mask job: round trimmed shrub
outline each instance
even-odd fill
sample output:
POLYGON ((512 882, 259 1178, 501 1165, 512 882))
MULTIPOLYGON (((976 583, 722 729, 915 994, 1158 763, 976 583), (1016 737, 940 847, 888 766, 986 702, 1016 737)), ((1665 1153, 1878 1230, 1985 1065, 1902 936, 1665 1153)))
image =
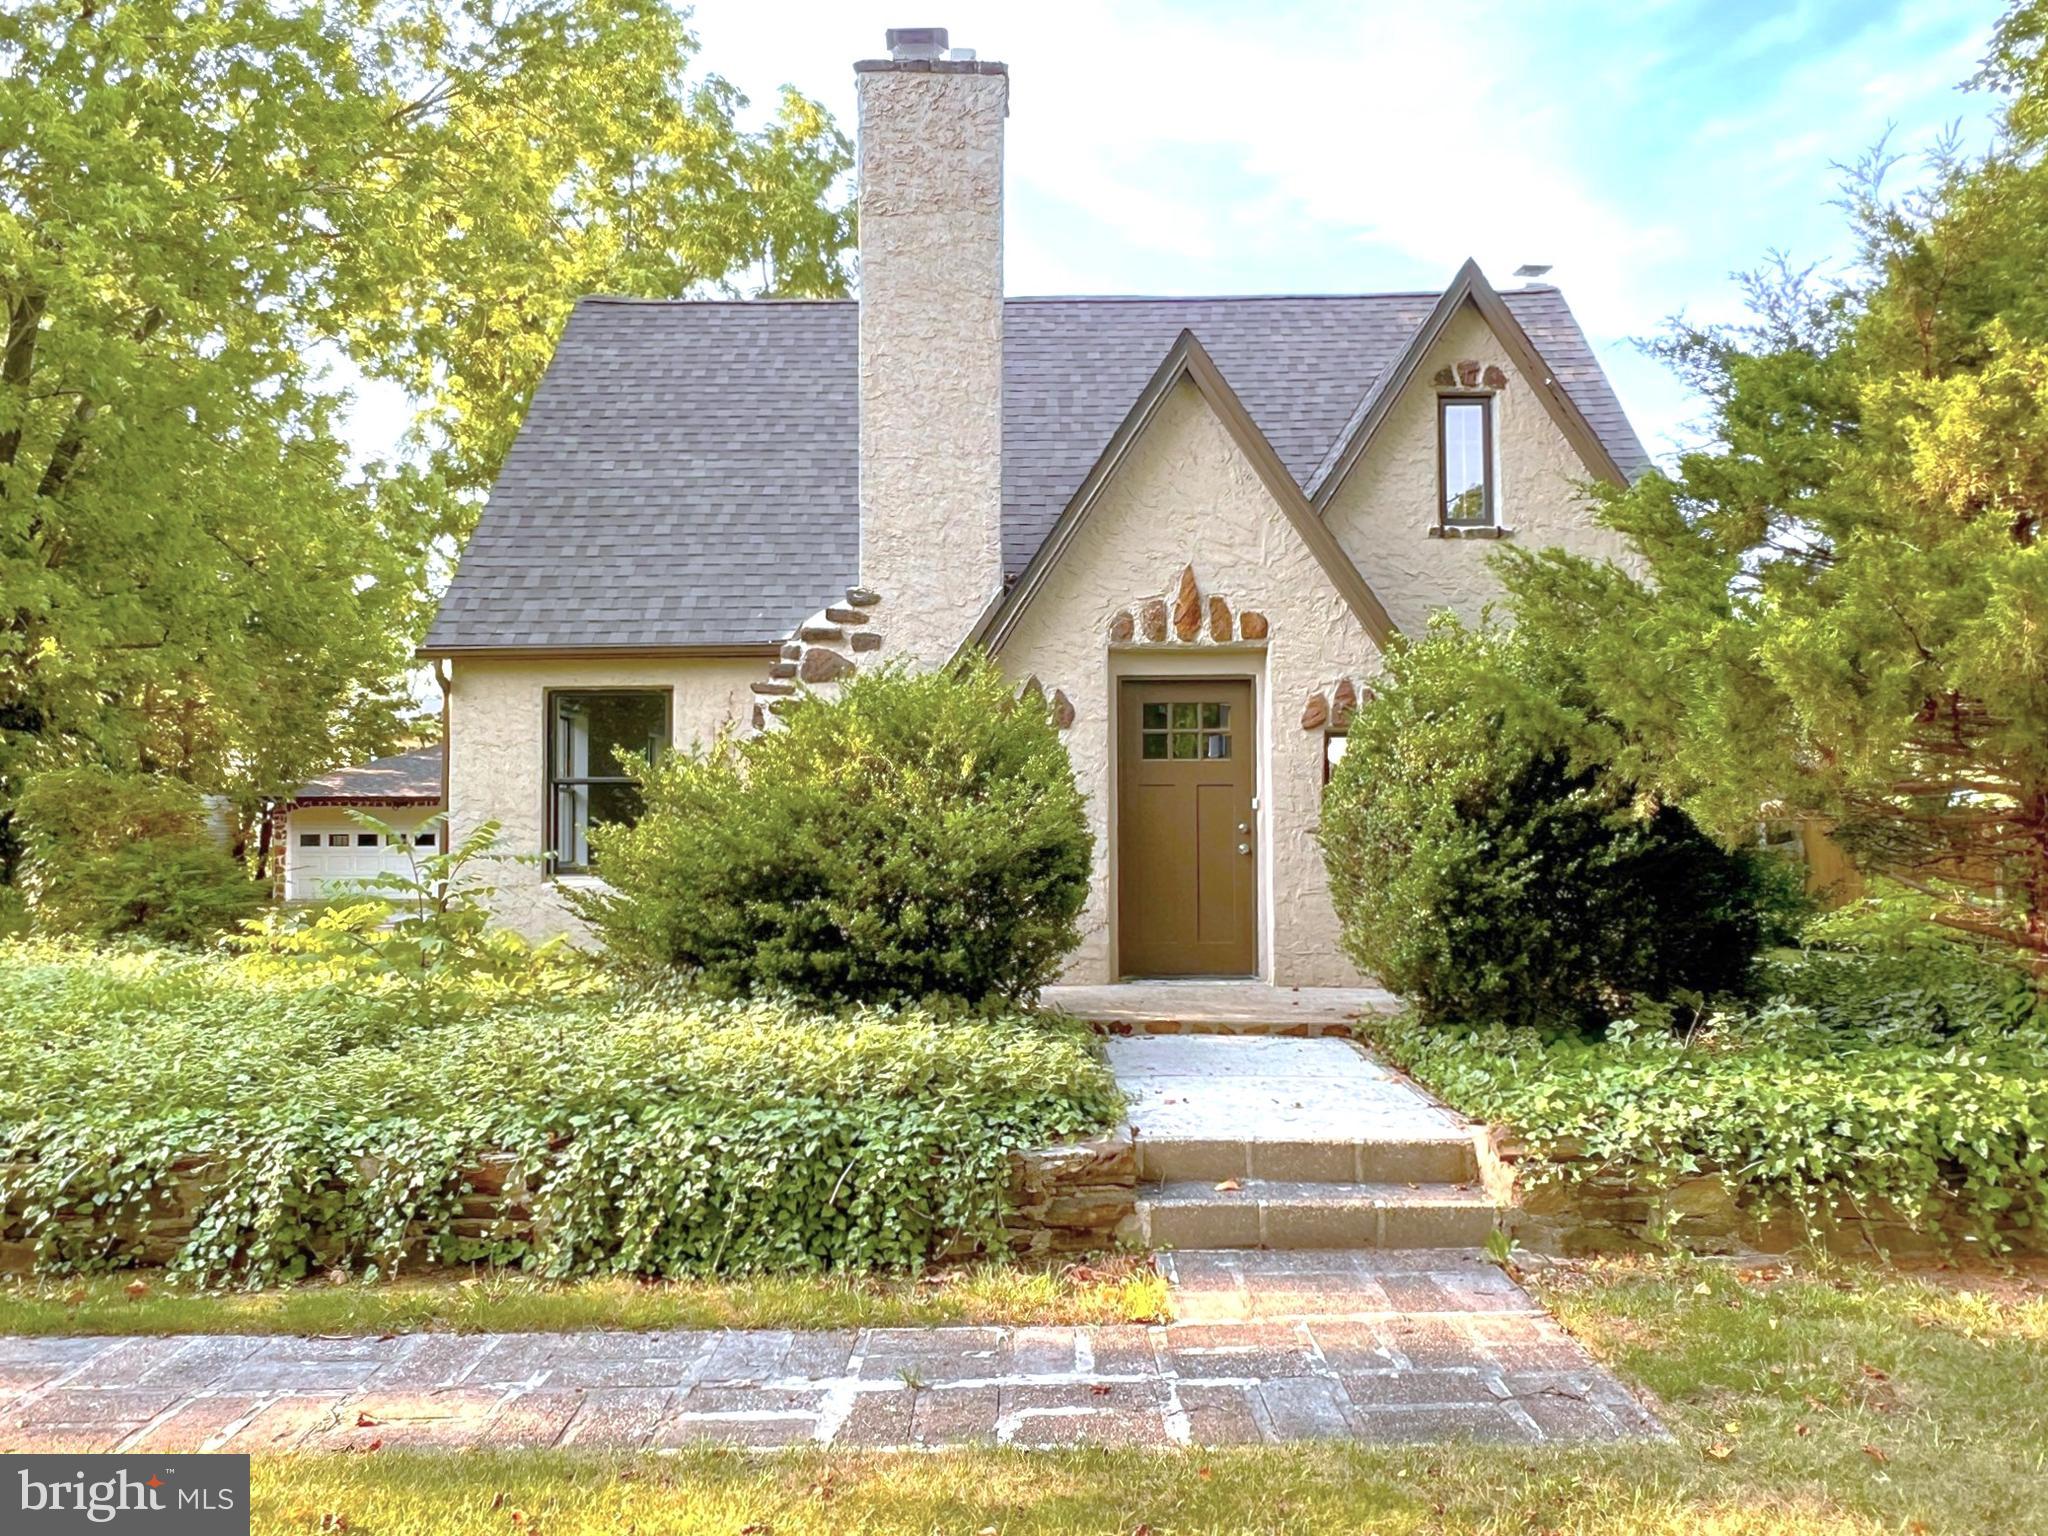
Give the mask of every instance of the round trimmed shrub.
POLYGON ((1352 720, 1348 749, 1326 794, 1320 835, 1347 952, 1359 966, 1410 998, 1426 1021, 1590 1028, 1620 1016, 1637 1000, 1746 991, 1765 932, 1760 907, 1771 891, 1759 862, 1711 842, 1678 808, 1649 806, 1608 766, 1615 743, 1569 662, 1513 634, 1441 623, 1425 639, 1390 656, 1385 680, 1352 720))
POLYGON ((803 694, 790 701, 782 728, 667 757, 647 774, 642 819, 597 833, 597 855, 608 892, 582 899, 582 912, 611 952, 629 961, 684 968, 715 994, 789 994, 833 1001, 902 1002, 938 996, 1025 998, 1055 976, 1061 958, 1077 943, 1094 844, 1065 747, 1036 695, 1021 701, 991 663, 974 658, 944 672, 885 668, 849 679, 835 700, 803 694))

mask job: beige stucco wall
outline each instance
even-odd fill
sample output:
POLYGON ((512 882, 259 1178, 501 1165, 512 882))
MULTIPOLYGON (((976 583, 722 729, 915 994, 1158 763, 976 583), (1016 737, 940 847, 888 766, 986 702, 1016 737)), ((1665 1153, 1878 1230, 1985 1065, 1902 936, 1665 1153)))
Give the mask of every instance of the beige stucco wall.
MULTIPOLYGON (((665 688, 672 691, 672 740, 679 748, 710 741, 725 723, 746 718, 752 710, 750 684, 766 676, 768 658, 456 659, 451 665, 449 708, 450 821, 456 839, 492 817, 502 823, 501 853, 539 856, 544 846, 545 756, 544 693, 553 688, 606 687, 665 688)), ((499 892, 494 904, 499 921, 533 939, 580 934, 561 898, 562 884, 547 877, 537 862, 505 863, 492 873, 499 892)))
POLYGON ((1556 545, 1593 557, 1626 558, 1621 538, 1596 526, 1579 484, 1593 477, 1476 309, 1468 306, 1452 321, 1326 509, 1326 521, 1404 633, 1420 633, 1432 612, 1448 608, 1471 622, 1501 593, 1487 561, 1496 540, 1430 538, 1438 495, 1436 389, 1430 381, 1438 369, 1465 359, 1499 366, 1509 382, 1494 400, 1498 519, 1516 543, 1528 547, 1556 545))
POLYGON ((945 659, 996 595, 1001 584, 1002 334, 1002 153, 1008 82, 999 65, 947 66, 903 71, 882 63, 858 73, 861 294, 859 325, 861 583, 886 601, 885 649, 932 665, 945 659))
POLYGON ((1096 838, 1093 887, 1066 980, 1114 980, 1115 699, 1119 677, 1194 676, 1253 678, 1259 742, 1259 961, 1261 974, 1281 985, 1352 985, 1357 976, 1341 953, 1315 832, 1323 780, 1323 734, 1300 729, 1301 706, 1309 693, 1377 670, 1378 652, 1199 391, 1185 382, 1162 403, 999 653, 1005 672, 1067 693, 1077 715, 1066 736, 1096 838), (1108 644, 1112 616, 1152 597, 1170 598, 1183 568, 1191 565, 1204 596, 1221 595, 1236 614, 1248 609, 1265 614, 1271 627, 1264 644, 1212 642, 1205 627, 1198 642, 1108 644))

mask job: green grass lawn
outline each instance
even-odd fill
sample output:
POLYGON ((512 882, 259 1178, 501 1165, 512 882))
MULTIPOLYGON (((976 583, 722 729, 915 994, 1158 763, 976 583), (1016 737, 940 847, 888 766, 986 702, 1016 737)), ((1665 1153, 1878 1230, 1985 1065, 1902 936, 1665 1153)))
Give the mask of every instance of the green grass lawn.
POLYGON ((1543 1451, 1446 1446, 1378 1451, 1335 1445, 1236 1451, 1017 1453, 989 1450, 894 1456, 849 1453, 289 1457, 256 1464, 255 1529, 264 1532, 438 1533, 464 1531, 609 1536, 630 1531, 735 1536, 852 1532, 1354 1533, 2030 1532, 2048 1530, 2048 1292, 1996 1276, 1971 1286, 1851 1269, 1778 1280, 1687 1264, 1602 1264, 1537 1282, 1569 1326, 1624 1374, 1658 1394, 1673 1443, 1543 1451))
POLYGON ((224 1333, 257 1334, 378 1334, 415 1331, 506 1332, 589 1329, 816 1328, 957 1324, 1145 1322, 1163 1317, 1165 1284, 1144 1260, 1126 1256, 1073 1265, 978 1264, 934 1269, 921 1276, 755 1277, 649 1282, 626 1277, 548 1283, 500 1271, 480 1271, 474 1278, 433 1277, 385 1283, 321 1283, 248 1292, 178 1290, 156 1274, 76 1280, 47 1279, 0 1284, 0 1333, 22 1335, 224 1333))

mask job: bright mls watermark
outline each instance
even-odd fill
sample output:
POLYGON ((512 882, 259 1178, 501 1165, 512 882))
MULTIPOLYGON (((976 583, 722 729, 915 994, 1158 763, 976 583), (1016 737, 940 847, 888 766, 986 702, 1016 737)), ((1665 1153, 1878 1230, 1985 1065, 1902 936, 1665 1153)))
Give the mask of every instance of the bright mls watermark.
POLYGON ((23 1536, 68 1536, 78 1532, 148 1533, 152 1536, 246 1536, 249 1531, 250 1459, 246 1454, 168 1455, 164 1456, 31 1454, 0 1457, 0 1531, 23 1536))

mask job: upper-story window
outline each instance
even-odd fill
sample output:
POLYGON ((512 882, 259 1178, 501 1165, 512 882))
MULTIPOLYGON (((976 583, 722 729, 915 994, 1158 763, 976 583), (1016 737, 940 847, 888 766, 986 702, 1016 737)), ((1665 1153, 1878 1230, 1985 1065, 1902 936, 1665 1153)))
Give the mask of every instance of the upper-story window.
POLYGON ((1445 528, 1486 528, 1496 522, 1496 498, 1493 471, 1493 401, 1489 395, 1445 395, 1439 397, 1439 445, 1440 521, 1445 528))
POLYGON ((641 812, 641 789, 620 758, 621 752, 651 763, 668 744, 670 732, 670 695, 668 690, 553 691, 547 695, 548 749, 548 854, 553 870, 566 873, 585 872, 591 867, 590 831, 594 826, 633 822, 641 812))

